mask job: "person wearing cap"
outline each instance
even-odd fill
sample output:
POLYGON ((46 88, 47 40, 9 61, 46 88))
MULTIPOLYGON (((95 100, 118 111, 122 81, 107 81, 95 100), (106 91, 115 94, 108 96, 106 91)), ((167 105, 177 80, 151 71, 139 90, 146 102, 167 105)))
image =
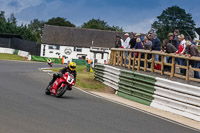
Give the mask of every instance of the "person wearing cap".
MULTIPOLYGON (((189 58, 193 56, 200 57, 200 54, 198 49, 196 45, 192 45, 192 43, 190 41, 186 41, 186 46, 189 50, 189 56, 188 54, 189 58)), ((194 61, 190 60, 190 65, 195 68, 200 68, 200 62, 198 61, 194 61)), ((198 71, 194 71, 194 78, 199 78, 200 80, 200 76, 198 71)))
MULTIPOLYGON (((161 43, 159 38, 157 38, 157 34, 155 33, 153 33, 152 36, 152 45, 151 50, 160 51, 161 49, 161 43)), ((159 55, 154 54, 156 55, 154 55, 154 60, 157 61, 159 60, 159 55)))
POLYGON ((130 45, 129 44, 131 39, 130 38, 128 33, 126 33, 124 34, 125 38, 125 40, 124 42, 121 38, 122 44, 122 45, 125 49, 129 49, 130 47, 130 45))
POLYGON ((174 40, 174 34, 173 33, 169 33, 168 35, 169 39, 169 43, 170 43, 176 47, 176 49, 180 49, 179 48, 178 44, 176 40, 174 40))
POLYGON ((129 44, 130 42, 130 47, 131 49, 134 48, 134 47, 136 43, 136 34, 134 32, 133 37, 130 41, 129 44))
POLYGON ((174 40, 178 41, 177 42, 178 45, 180 43, 178 39, 178 35, 180 34, 178 29, 175 29, 174 32, 174 40))

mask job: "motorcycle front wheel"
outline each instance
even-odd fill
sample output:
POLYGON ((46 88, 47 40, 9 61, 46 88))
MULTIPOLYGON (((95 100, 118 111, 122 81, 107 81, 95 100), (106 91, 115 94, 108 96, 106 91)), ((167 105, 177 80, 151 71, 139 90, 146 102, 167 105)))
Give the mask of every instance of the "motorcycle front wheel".
POLYGON ((68 87, 66 84, 64 87, 61 87, 61 85, 57 88, 57 92, 56 97, 58 97, 58 98, 62 96, 66 91, 68 87))

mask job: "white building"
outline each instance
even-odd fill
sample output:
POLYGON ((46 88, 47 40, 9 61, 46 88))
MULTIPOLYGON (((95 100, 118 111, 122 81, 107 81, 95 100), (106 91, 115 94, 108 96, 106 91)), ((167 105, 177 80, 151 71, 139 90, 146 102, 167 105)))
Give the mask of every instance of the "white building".
MULTIPOLYGON (((97 59, 95 60, 99 63, 109 62, 110 52, 111 52, 110 48, 114 47, 115 43, 115 34, 118 32, 108 31, 97 30, 91 29, 73 28, 69 27, 55 26, 45 25, 42 37, 41 51, 40 56, 45 57, 53 57, 58 58, 65 57, 65 64, 73 59, 88 59, 92 60, 97 59)), ((122 35, 124 33, 117 33, 122 35)))

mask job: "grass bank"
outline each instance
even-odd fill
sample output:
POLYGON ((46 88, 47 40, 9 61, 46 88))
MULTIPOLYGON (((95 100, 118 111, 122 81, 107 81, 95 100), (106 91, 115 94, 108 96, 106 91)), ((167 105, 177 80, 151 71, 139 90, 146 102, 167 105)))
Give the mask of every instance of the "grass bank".
MULTIPOLYGON (((112 91, 112 89, 111 89, 103 84, 103 83, 100 82, 95 80, 94 77, 94 73, 87 72, 86 70, 86 66, 82 65, 78 65, 80 66, 77 66, 76 71, 77 71, 77 75, 76 86, 83 89, 95 91, 101 91, 110 93, 114 93, 112 91)), ((58 72, 61 68, 53 68, 51 69, 55 72, 58 72)))
POLYGON ((27 60, 23 57, 17 55, 11 54, 0 53, 0 59, 7 60, 16 60, 21 61, 25 61, 27 60))

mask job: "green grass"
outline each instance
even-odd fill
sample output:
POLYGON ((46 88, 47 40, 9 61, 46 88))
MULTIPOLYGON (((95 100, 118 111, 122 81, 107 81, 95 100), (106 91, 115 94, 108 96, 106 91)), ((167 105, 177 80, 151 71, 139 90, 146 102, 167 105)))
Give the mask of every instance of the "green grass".
MULTIPOLYGON (((83 89, 92 90, 99 91, 103 91, 107 88, 106 87, 104 84, 100 82, 95 80, 94 77, 94 73, 87 72, 86 70, 86 66, 80 66, 82 65, 78 66, 77 65, 76 72, 77 70, 77 75, 76 86, 83 89)), ((55 71, 53 72, 57 72, 62 68, 52 68, 51 70, 55 71)))
POLYGON ((23 57, 16 55, 12 54, 8 54, 0 53, 0 59, 7 60, 13 60, 24 61, 27 60, 23 57))

